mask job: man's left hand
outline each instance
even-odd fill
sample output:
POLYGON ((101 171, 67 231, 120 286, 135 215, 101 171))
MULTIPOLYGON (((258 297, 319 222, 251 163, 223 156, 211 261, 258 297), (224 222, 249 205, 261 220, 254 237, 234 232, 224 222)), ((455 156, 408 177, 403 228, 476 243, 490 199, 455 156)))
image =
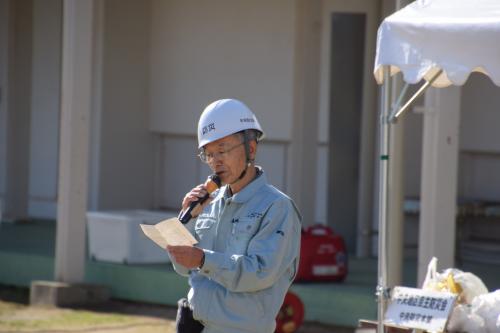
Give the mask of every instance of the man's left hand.
POLYGON ((182 245, 176 246, 172 246, 168 245, 167 248, 170 254, 177 263, 189 269, 199 268, 200 264, 201 265, 204 254, 204 252, 199 248, 191 246, 186 246, 182 245))

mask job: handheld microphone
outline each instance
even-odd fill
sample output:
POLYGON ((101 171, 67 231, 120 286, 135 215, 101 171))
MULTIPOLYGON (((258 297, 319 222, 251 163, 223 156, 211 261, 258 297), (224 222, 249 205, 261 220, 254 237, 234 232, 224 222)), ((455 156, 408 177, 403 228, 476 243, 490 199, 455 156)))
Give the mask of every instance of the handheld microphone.
POLYGON ((204 184, 207 190, 207 194, 195 201, 191 202, 189 206, 186 210, 179 213, 179 221, 184 224, 188 223, 192 217, 191 213, 196 206, 200 205, 208 199, 211 193, 218 189, 221 185, 221 180, 217 173, 209 176, 204 184))

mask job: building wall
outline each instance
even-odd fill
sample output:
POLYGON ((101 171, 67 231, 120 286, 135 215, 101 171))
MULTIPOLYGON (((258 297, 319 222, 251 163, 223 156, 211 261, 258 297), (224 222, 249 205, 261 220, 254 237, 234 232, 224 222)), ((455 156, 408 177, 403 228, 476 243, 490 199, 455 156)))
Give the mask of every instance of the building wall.
MULTIPOLYGON (((480 200, 500 202, 500 141, 499 133, 500 115, 498 109, 500 105, 499 90, 487 77, 481 74, 472 74, 461 90, 460 148, 458 162, 457 192, 458 200, 480 200)), ((405 146, 404 157, 405 197, 410 198, 419 198, 420 194, 423 122, 423 116, 416 108, 417 112, 410 112, 405 115, 405 146)), ((406 217, 405 234, 405 245, 416 248, 418 244, 418 218, 410 214, 406 217)), ((461 223, 459 234, 462 238, 465 230, 469 230, 470 226, 465 229, 461 223)))
POLYGON ((470 76, 468 82, 462 89, 462 109, 460 145, 459 192, 462 197, 500 202, 500 87, 495 86, 489 78, 481 74, 474 73, 470 76))
POLYGON ((104 5, 104 21, 102 41, 102 88, 99 106, 100 117, 98 129, 100 140, 98 156, 98 178, 97 205, 94 209, 114 209, 153 208, 153 195, 154 155, 155 143, 153 134, 149 130, 149 90, 150 28, 151 12, 150 1, 118 0, 105 0, 104 5))
POLYGON ((8 28, 9 18, 8 14, 9 10, 9 0, 0 0, 0 220, 2 217, 3 207, 3 203, 5 199, 6 183, 6 176, 7 142, 6 143, 7 135, 7 106, 8 78, 7 73, 8 63, 7 65, 8 57, 8 28))
MULTIPOLYGON (((62 0, 49 0, 41 2, 22 1, 16 2, 10 1, 10 30, 4 37, 10 36, 9 60, 12 68, 8 82, 10 102, 7 115, 6 103, 2 103, 0 126, 4 120, 10 134, 0 137, 0 152, 9 155, 0 165, 0 189, 6 188, 6 178, 13 180, 7 189, 6 212, 13 217, 28 215, 32 217, 55 218, 57 201, 59 130, 62 0)), ((98 122, 92 123, 91 136, 102 141, 91 147, 98 152, 91 155, 99 163, 91 173, 91 183, 99 182, 96 190, 90 193, 90 205, 96 209, 119 208, 151 208, 153 204, 153 136, 148 129, 149 101, 148 97, 149 53, 149 21, 151 8, 148 1, 139 3, 108 1, 95 1, 100 7, 106 2, 107 26, 99 31, 99 41, 103 40, 107 47, 99 49, 95 61, 101 66, 103 57, 106 63, 96 71, 96 75, 106 81, 97 97, 104 96, 94 104, 99 114, 98 122)), ((9 2, 4 0, 1 6, 6 6, 9 2)))
MULTIPOLYGON (((258 162, 265 168, 272 183, 286 191, 292 130, 293 70, 295 19, 295 6, 284 0, 272 2, 234 2, 222 0, 205 4, 192 1, 128 1, 108 0, 104 2, 104 17, 102 59, 102 89, 99 104, 98 153, 96 209, 117 209, 161 207, 178 208, 185 192, 206 178, 210 170, 196 159, 196 123, 201 110, 212 100, 223 97, 241 98, 256 112, 267 134, 267 139, 259 147, 258 162)), ((11 113, 7 116, 6 103, 0 104, 0 126, 10 130, 0 131, 0 195, 7 190, 7 178, 29 180, 29 213, 33 216, 47 217, 54 215, 57 183, 58 83, 58 39, 53 37, 61 30, 55 13, 60 10, 61 0, 50 0, 42 5, 35 2, 33 6, 33 28, 29 20, 31 1, 16 2, 0 0, 0 8, 15 6, 9 10, 20 14, 12 24, 13 48, 0 50, 0 67, 10 53, 15 70, 1 74, 0 85, 9 84, 11 113)), ((498 89, 485 76, 473 74, 462 90, 462 115, 459 196, 499 201, 500 132, 495 128, 500 121, 498 89)), ((422 129, 421 114, 408 113, 405 122, 405 196, 418 196, 420 191, 420 176, 422 129)), ((316 187, 316 197, 322 198, 327 191, 327 124, 319 120, 317 176, 313 181, 316 187)), ((10 187, 11 202, 23 203, 23 180, 10 187)), ((316 200, 316 222, 326 221, 326 200, 316 200)), ((6 20, 0 26, 0 46, 9 43, 6 20)))
MULTIPOLYGON (((149 101, 148 97, 149 55, 150 9, 149 2, 119 1, 106 1, 104 9, 105 13, 105 27, 100 31, 104 46, 98 60, 102 61, 102 67, 95 73, 103 79, 102 90, 98 96, 102 98, 95 105, 100 113, 98 128, 94 122, 91 129, 93 136, 97 136, 100 140, 92 149, 98 149, 98 154, 91 155, 99 164, 92 176, 98 178, 97 190, 92 192, 90 202, 96 203, 92 208, 98 209, 153 208, 153 153, 154 149, 153 136, 148 129, 149 101)), ((61 10, 62 2, 58 0, 50 0, 46 2, 33 2, 33 43, 31 84, 32 94, 30 116, 29 145, 29 196, 28 214, 33 217, 56 218, 57 194, 59 122, 61 31, 61 10)))
POLYGON ((196 160, 196 128, 199 115, 206 105, 219 98, 238 98, 247 104, 256 114, 268 138, 259 146, 257 162, 265 168, 272 183, 286 191, 288 144, 291 137, 293 88, 294 3, 284 0, 268 2, 263 0, 243 2, 220 0, 210 2, 153 0, 151 67, 151 110, 150 129, 162 137, 160 182, 157 189, 160 207, 178 208, 185 193, 209 174, 209 169, 196 160))
POLYGON ((33 48, 31 85, 32 89, 31 108, 31 115, 29 169, 29 199, 28 214, 33 217, 56 218, 58 172, 58 151, 60 103, 61 55, 61 26, 62 4, 61 0, 48 0, 42 2, 37 0, 33 4, 33 48))
POLYGON ((269 2, 264 0, 240 2, 221 0, 208 2, 188 1, 173 1, 153 0, 151 70, 151 102, 152 114, 150 128, 155 131, 176 134, 195 134, 197 121, 200 111, 213 100, 230 97, 239 98, 249 105, 259 117, 269 139, 290 140, 292 90, 293 4, 285 0, 269 2))
MULTIPOLYGON (((153 208, 153 187, 154 139, 148 128, 149 120, 149 43, 151 6, 149 1, 140 2, 128 1, 96 1, 104 16, 104 26, 99 26, 96 18, 97 42, 102 42, 95 54, 95 83, 101 90, 94 90, 96 101, 94 105, 91 133, 92 140, 98 139, 91 147, 91 187, 89 209, 153 208)), ((33 44, 31 85, 32 95, 30 118, 29 152, 29 215, 33 217, 55 218, 57 201, 59 120, 61 33, 62 1, 50 0, 46 2, 34 2, 33 13, 33 44)))
POLYGON ((404 117, 404 153, 403 170, 405 182, 404 181, 405 196, 415 198, 420 196, 421 163, 422 155, 422 143, 423 121, 423 117, 421 113, 409 112, 404 117))
POLYGON ((11 218, 23 218, 27 216, 28 197, 30 125, 32 52, 32 28, 33 2, 29 0, 22 1, 10 1, 9 4, 7 78, 8 87, 6 96, 7 104, 6 121, 7 125, 6 138, 6 196, 4 204, 4 213, 11 218))
MULTIPOLYGON (((458 197, 472 199, 500 201, 500 144, 500 132, 499 128, 500 120, 500 87, 495 86, 488 77, 474 72, 462 88, 460 139, 459 174, 458 181, 458 197)), ((410 111, 405 117, 405 162, 404 166, 405 178, 405 196, 410 197, 420 197, 422 137, 422 114, 410 111)))

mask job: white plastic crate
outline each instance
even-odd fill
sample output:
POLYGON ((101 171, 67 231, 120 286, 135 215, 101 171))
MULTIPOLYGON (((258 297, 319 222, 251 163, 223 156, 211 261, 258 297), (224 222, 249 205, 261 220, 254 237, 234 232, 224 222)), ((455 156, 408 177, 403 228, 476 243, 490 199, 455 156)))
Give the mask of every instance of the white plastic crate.
POLYGON ((118 263, 128 263, 132 264, 143 263, 163 263, 170 262, 167 252, 159 247, 143 234, 139 224, 155 224, 163 220, 176 216, 178 212, 164 212, 141 210, 127 210, 125 211, 95 211, 87 212, 87 222, 89 255, 94 260, 118 263))

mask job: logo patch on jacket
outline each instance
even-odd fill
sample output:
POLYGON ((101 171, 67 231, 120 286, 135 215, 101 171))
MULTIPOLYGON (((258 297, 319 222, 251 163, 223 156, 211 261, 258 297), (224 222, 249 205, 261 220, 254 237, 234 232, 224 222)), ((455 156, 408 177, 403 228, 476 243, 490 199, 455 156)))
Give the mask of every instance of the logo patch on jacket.
POLYGON ((263 214, 261 214, 263 213, 253 212, 247 215, 248 218, 255 218, 253 219, 262 218, 263 216, 263 214))

